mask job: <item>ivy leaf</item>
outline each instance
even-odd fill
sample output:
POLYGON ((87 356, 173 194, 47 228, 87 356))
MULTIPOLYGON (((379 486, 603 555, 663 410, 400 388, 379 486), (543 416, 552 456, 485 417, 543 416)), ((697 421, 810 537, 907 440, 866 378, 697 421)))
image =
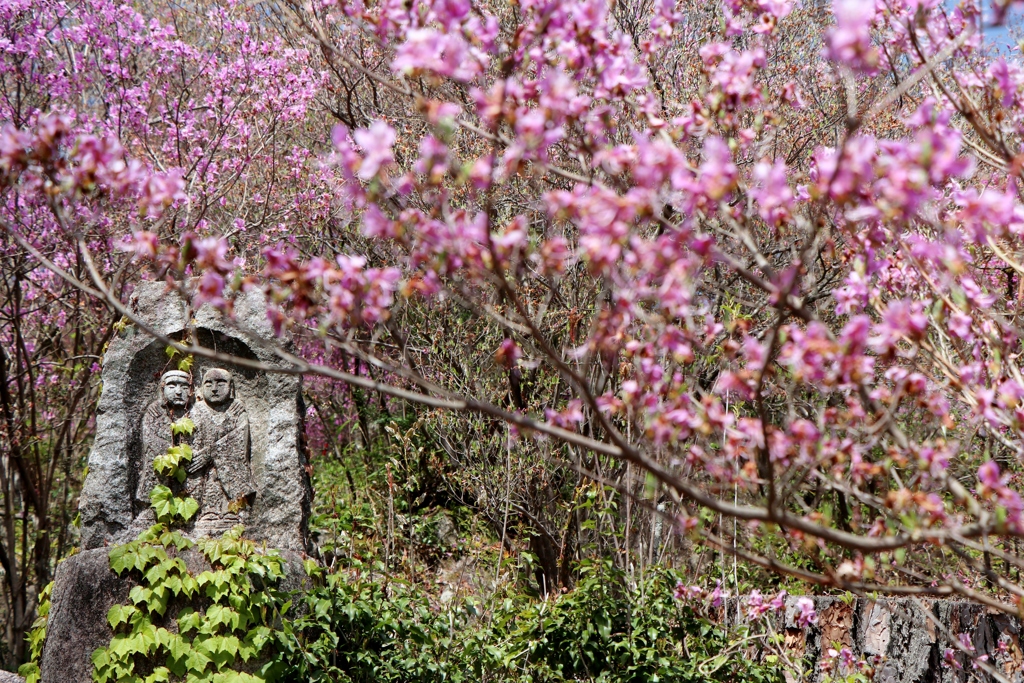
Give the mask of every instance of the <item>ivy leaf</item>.
POLYGON ((118 575, 122 574, 125 570, 133 568, 136 563, 135 545, 131 543, 112 547, 108 555, 111 568, 118 575))
POLYGON ((109 652, 118 656, 118 658, 123 658, 130 654, 133 649, 131 640, 127 637, 123 635, 116 635, 111 641, 109 649, 108 647, 109 652))
POLYGON ((194 455, 189 444, 181 444, 181 445, 169 447, 166 452, 157 456, 154 460, 154 471, 162 476, 177 478, 179 482, 184 481, 185 474, 181 469, 181 465, 182 461, 190 461, 194 455))
POLYGON ((183 611, 179 614, 178 623, 180 633, 186 633, 192 630, 198 630, 202 623, 202 614, 189 608, 183 611))
POLYGON ((263 646, 271 639, 271 628, 264 626, 257 626, 248 632, 245 638, 245 642, 251 646, 255 654, 262 650, 263 646))
POLYGON ((192 547, 194 544, 191 540, 183 536, 180 532, 167 530, 162 534, 159 539, 160 544, 166 547, 169 546, 173 546, 179 550, 192 547))
POLYGON ((179 595, 182 591, 182 581, 180 576, 176 575, 173 575, 168 577, 164 580, 163 585, 175 596, 179 595))
POLYGON ((188 642, 178 634, 169 634, 170 636, 167 641, 166 647, 171 657, 175 659, 181 659, 187 656, 188 653, 191 648, 188 642))
POLYGON ((167 575, 168 571, 174 566, 174 562, 168 559, 161 562, 155 565, 148 570, 145 575, 146 582, 152 585, 163 581, 167 575))
POLYGON ((194 360, 193 356, 189 355, 179 360, 177 365, 177 369, 182 372, 189 372, 193 366, 194 360))
MULTIPOLYGON (((195 425, 192 419, 186 416, 176 421, 171 425, 172 433, 173 435, 186 434, 192 434, 194 431, 195 425)), ((189 459, 191 459, 191 450, 189 449, 189 459)))
POLYGON ((221 647, 221 651, 231 655, 233 660, 239 651, 240 645, 239 639, 235 636, 231 635, 223 636, 221 647))
POLYGON ((150 501, 158 520, 162 522, 166 522, 171 520, 176 512, 176 508, 172 491, 166 486, 159 485, 154 487, 150 494, 150 501))
POLYGON ((207 665, 211 662, 210 658, 198 650, 197 648, 193 647, 190 650, 186 658, 186 667, 191 674, 200 674, 205 671, 207 665))
POLYGON ((141 653, 148 655, 153 651, 158 643, 157 631, 152 623, 147 620, 139 625, 133 635, 136 645, 141 653))
POLYGON ((186 596, 191 597, 198 591, 198 584, 194 577, 190 575, 184 575, 181 577, 182 591, 186 596))
MULTIPOLYGON (((107 648, 98 648, 91 654, 91 660, 97 671, 107 668, 110 662, 110 654, 107 648)), ((102 680, 106 681, 105 676, 102 680)))
POLYGON ((144 679, 145 683, 167 683, 170 679, 170 671, 165 667, 158 667, 148 676, 144 679))
POLYGON ((181 638, 177 634, 173 634, 163 627, 161 627, 156 629, 156 643, 161 648, 169 648, 171 641, 176 638, 181 638))
POLYGON ((171 597, 171 592, 166 586, 161 584, 153 588, 151 594, 151 598, 147 604, 147 607, 150 612, 155 612, 161 615, 164 615, 171 597))
POLYGON ((131 589, 129 596, 136 605, 148 603, 151 597, 152 593, 151 589, 141 586, 136 586, 131 589))
POLYGON ((119 625, 123 623, 127 623, 130 618, 137 612, 137 608, 130 605, 113 605, 108 612, 107 619, 112 629, 116 630, 119 625))
POLYGON ((178 513, 182 520, 186 522, 192 518, 195 515, 199 508, 199 504, 195 499, 188 497, 180 502, 178 508, 178 513))
POLYGON ((145 545, 140 547, 136 556, 136 561, 135 568, 143 572, 150 564, 161 562, 167 559, 166 551, 162 547, 158 547, 150 545, 145 545))

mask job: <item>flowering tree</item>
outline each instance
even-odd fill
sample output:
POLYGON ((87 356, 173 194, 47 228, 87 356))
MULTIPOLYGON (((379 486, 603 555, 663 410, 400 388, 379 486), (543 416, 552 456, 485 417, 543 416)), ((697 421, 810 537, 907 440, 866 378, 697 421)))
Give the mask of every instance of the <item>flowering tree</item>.
MULTIPOLYGON (((833 6, 809 1, 529 0, 507 4, 452 0, 364 3, 360 0, 137 10, 107 0, 8 2, 0 3, 6 33, 0 150, 4 253, 29 262, 33 292, 73 286, 132 322, 122 298, 138 277, 162 278, 199 304, 229 308, 233 291, 262 287, 273 304, 273 323, 306 339, 302 356, 280 351, 293 368, 421 406, 439 440, 457 457, 483 444, 609 484, 622 466, 650 478, 631 492, 645 515, 746 562, 816 584, 861 592, 966 596, 1012 612, 1020 601, 1018 540, 1024 533, 1020 454, 1024 445, 1024 378, 1019 371, 1024 213, 1017 185, 1024 114, 1021 64, 984 42, 985 21, 1001 21, 1009 4, 836 0, 833 6)), ((20 462, 7 431, 4 468, 20 462)), ((214 355, 215 351, 165 339, 186 353, 214 355)), ((96 310, 91 324, 106 330, 113 321, 96 310)), ((563 558, 572 544, 547 531, 563 558)))

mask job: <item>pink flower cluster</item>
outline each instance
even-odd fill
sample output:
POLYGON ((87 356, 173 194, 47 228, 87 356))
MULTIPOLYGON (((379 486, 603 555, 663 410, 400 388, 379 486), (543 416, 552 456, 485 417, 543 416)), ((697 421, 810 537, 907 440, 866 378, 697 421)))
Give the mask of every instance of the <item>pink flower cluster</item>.
POLYGON ((8 122, 0 130, 0 184, 45 188, 45 192, 54 192, 91 197, 106 195, 117 198, 128 196, 136 198, 141 211, 149 218, 158 218, 165 209, 186 199, 181 171, 177 169, 164 173, 156 173, 144 167, 138 160, 128 159, 119 141, 111 136, 82 135, 72 138, 72 118, 62 114, 47 114, 39 117, 34 128, 18 129, 8 122))

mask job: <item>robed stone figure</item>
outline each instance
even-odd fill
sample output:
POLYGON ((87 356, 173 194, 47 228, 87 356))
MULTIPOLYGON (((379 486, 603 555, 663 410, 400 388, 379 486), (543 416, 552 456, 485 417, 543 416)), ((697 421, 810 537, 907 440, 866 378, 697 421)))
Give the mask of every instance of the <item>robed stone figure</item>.
POLYGON ((143 415, 141 427, 142 451, 134 495, 135 508, 138 515, 147 519, 152 516, 150 505, 150 493, 158 482, 154 467, 154 458, 167 452, 168 448, 189 438, 185 434, 174 437, 171 424, 186 415, 191 401, 191 380, 189 374, 175 370, 162 374, 160 381, 158 398, 148 405, 143 415))
POLYGON ((250 466, 250 434, 248 417, 243 403, 236 398, 232 374, 225 369, 209 369, 203 376, 198 398, 190 413, 194 426, 192 445, 193 457, 187 468, 188 478, 185 485, 189 493, 200 505, 194 532, 198 536, 215 536, 242 522, 239 512, 251 503, 256 491, 250 466))

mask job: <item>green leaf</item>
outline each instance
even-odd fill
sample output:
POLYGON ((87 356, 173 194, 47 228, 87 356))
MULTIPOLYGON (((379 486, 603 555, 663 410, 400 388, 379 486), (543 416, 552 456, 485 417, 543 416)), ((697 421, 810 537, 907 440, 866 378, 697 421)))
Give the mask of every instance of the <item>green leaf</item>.
POLYGON ((198 630, 202 624, 203 614, 189 608, 184 610, 179 614, 178 621, 179 629, 181 633, 186 633, 193 630, 198 630))
MULTIPOLYGON (((180 445, 169 447, 168 452, 177 455, 180 461, 182 459, 190 461, 193 456, 193 452, 189 444, 178 444, 180 445)), ((190 423, 192 422, 189 418, 182 418, 182 420, 186 420, 190 423)))
POLYGON ((148 676, 144 679, 145 683, 167 683, 170 679, 170 671, 165 667, 158 667, 148 676))
POLYGON ((108 555, 110 562, 111 569, 118 575, 122 574, 125 570, 133 568, 136 562, 135 547, 133 543, 132 543, 112 547, 108 555))
POLYGON ((195 425, 192 419, 186 416, 185 416, 172 423, 171 427, 173 435, 186 434, 192 434, 194 431, 195 425))
POLYGON ((188 497, 181 501, 178 506, 178 514, 181 519, 186 522, 192 518, 198 511, 199 505, 195 499, 188 497))
POLYGON ((169 447, 166 452, 157 456, 154 460, 153 467, 157 474, 163 476, 176 478, 180 482, 184 482, 185 474, 181 468, 182 461, 191 461, 193 454, 191 447, 187 444, 181 444, 181 445, 169 447))
POLYGON ((111 641, 109 648, 109 652, 114 654, 121 658, 123 658, 130 654, 134 651, 134 641, 127 636, 121 635, 116 635, 111 641))
POLYGON ((211 662, 212 659, 195 647, 192 647, 188 653, 186 659, 186 665, 188 670, 192 673, 202 673, 211 662))
POLYGON ((140 585, 132 588, 129 594, 129 596, 136 605, 139 605, 144 603, 148 603, 152 595, 152 590, 140 585))
POLYGON ((137 612, 137 608, 130 605, 113 605, 108 611, 107 619, 112 629, 116 629, 120 624, 125 623, 137 612))
POLYGON ((148 570, 145 575, 145 581, 151 585, 159 583, 163 581, 167 575, 168 571, 174 567, 174 563, 169 559, 161 562, 155 565, 148 570))
POLYGON ((41 674, 38 664, 29 661, 28 663, 21 665, 18 670, 18 674, 25 679, 25 683, 38 683, 41 674))
POLYGON ((162 522, 167 522, 173 519, 176 508, 172 491, 168 487, 159 485, 154 487, 150 494, 151 505, 155 512, 158 520, 162 522))

